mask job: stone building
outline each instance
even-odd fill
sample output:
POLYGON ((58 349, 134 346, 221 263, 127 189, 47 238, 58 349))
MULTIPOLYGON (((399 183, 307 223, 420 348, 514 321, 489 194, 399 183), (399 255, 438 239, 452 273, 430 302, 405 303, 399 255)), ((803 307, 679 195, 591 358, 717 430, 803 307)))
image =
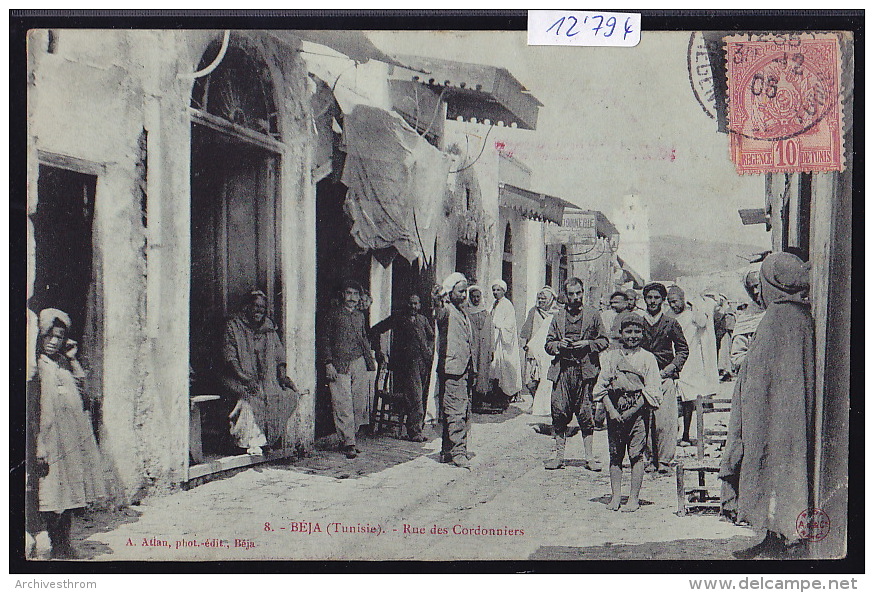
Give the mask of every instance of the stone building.
POLYGON ((112 30, 95 31, 33 30, 28 39, 28 308, 56 307, 69 312, 88 376, 88 390, 103 402, 99 436, 129 502, 212 473, 260 462, 265 458, 227 450, 227 402, 216 379, 222 325, 252 287, 264 291, 287 352, 288 373, 304 393, 275 458, 311 448, 317 436, 333 432, 329 402, 314 347, 320 316, 330 305, 340 278, 355 277, 372 294, 371 323, 383 318, 414 289, 428 294, 435 278, 462 265, 474 276, 492 279, 510 265, 514 290, 527 291, 523 243, 513 242, 509 260, 496 251, 508 247, 506 236, 524 237, 521 213, 499 209, 502 157, 485 143, 492 123, 533 130, 539 104, 506 70, 408 57, 401 62, 382 53, 360 32, 112 30), (393 190, 395 216, 368 227, 367 208, 387 204, 355 182, 356 173, 393 190), (482 144, 448 148, 446 127, 475 127, 482 144), (406 158, 375 162, 389 154, 403 154, 406 158), (387 177, 396 173, 406 180, 399 186, 387 177))

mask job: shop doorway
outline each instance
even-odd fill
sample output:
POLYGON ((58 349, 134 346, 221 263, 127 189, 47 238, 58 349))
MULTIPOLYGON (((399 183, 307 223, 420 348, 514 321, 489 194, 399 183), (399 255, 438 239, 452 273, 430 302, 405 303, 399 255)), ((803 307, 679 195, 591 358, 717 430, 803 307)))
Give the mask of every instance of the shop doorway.
POLYGON ((193 413, 191 459, 196 463, 243 452, 231 440, 228 415, 236 402, 236 396, 226 392, 220 383, 223 370, 222 337, 226 319, 242 307, 245 296, 253 289, 261 290, 267 296, 268 314, 283 336, 283 293, 279 244, 279 180, 280 155, 284 148, 280 141, 277 110, 269 68, 246 36, 234 34, 225 49, 219 39, 210 44, 201 59, 197 70, 214 69, 194 81, 190 103, 191 125, 191 269, 189 331, 190 394, 218 397, 192 399, 197 408, 193 413))
POLYGON ((505 228, 504 241, 502 259, 502 278, 507 285, 506 299, 513 301, 513 265, 514 264, 512 230, 509 221, 505 228))
POLYGON ((68 333, 69 337, 81 343, 86 321, 94 317, 94 311, 89 311, 89 296, 93 300, 96 288, 93 275, 93 259, 92 230, 97 177, 67 169, 39 164, 38 190, 38 209, 31 217, 36 248, 35 261, 34 292, 29 304, 31 309, 36 312, 49 307, 62 310, 70 316, 72 325, 68 333))
MULTIPOLYGON (((326 316, 331 307, 337 306, 341 283, 348 279, 355 281, 369 292, 371 255, 356 244, 351 234, 351 222, 345 214, 344 205, 347 187, 329 177, 319 182, 316 188, 316 330, 317 336, 324 326, 326 316)), ((317 385, 315 403, 315 432, 317 438, 333 433, 334 429, 330 394, 323 364, 317 364, 317 385)))
POLYGON ((278 326, 282 323, 282 289, 278 243, 277 178, 279 157, 270 151, 227 133, 193 122, 192 129, 191 185, 191 236, 190 343, 191 395, 220 395, 221 399, 201 404, 203 451, 206 456, 238 453, 230 439, 227 416, 235 403, 223 390, 219 378, 222 371, 221 344, 225 320, 240 309, 249 290, 258 289, 267 294, 269 315, 278 326))
MULTIPOLYGON (((78 343, 78 359, 86 370, 85 390, 90 396, 89 402, 101 402, 103 381, 103 340, 102 291, 99 285, 93 247, 93 225, 97 175, 40 163, 38 173, 38 203, 36 212, 30 216, 33 227, 35 247, 34 288, 28 307, 37 313, 46 308, 60 309, 69 315, 71 323, 66 336, 78 343)), ((102 409, 99 403, 91 403, 88 407, 94 433, 99 441, 102 409)))

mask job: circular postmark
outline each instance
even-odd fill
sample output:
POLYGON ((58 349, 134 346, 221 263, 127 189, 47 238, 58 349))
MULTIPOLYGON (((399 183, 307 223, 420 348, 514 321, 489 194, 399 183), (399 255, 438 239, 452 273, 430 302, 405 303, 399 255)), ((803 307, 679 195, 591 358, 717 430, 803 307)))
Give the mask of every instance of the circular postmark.
POLYGON ((778 39, 732 44, 728 49, 728 67, 734 74, 729 83, 729 116, 731 132, 754 140, 779 141, 797 137, 815 128, 835 107, 838 97, 837 82, 829 67, 835 59, 826 48, 789 36, 778 39))
POLYGON ((801 512, 796 520, 796 531, 799 537, 811 541, 821 541, 827 536, 830 530, 830 518, 826 512, 818 508, 811 508, 801 512))
POLYGON ((712 48, 708 44, 702 32, 696 31, 690 35, 687 56, 687 64, 689 76, 689 80, 694 96, 705 113, 712 119, 717 119, 717 109, 714 77, 711 62, 712 48))

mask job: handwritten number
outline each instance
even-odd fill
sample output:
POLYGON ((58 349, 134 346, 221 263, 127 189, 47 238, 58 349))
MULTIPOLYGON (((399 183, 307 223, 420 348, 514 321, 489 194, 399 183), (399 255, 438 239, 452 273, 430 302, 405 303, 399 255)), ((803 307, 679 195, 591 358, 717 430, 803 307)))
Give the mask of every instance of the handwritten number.
POLYGON ((604 21, 604 17, 601 15, 595 15, 594 14, 593 19, 600 19, 599 22, 598 26, 592 29, 594 32, 596 37, 598 32, 602 27, 604 21))
POLYGON ((556 35, 560 34, 561 27, 565 21, 565 17, 561 17, 561 18, 548 28, 546 32, 548 32, 558 25, 558 27, 556 30, 556 35))
MULTIPOLYGON (((570 38, 579 35, 580 31, 575 29, 580 25, 578 18, 572 15, 568 15, 560 18, 551 24, 546 30, 547 33, 552 32, 557 36, 563 35, 570 38), (567 21, 569 26, 563 34, 562 29, 567 21)), ((604 15, 596 14, 591 16, 592 19, 598 19, 598 24, 591 29, 593 33, 592 37, 597 37, 599 31, 604 30, 603 37, 608 38, 612 36, 616 31, 618 23, 616 16, 611 16, 605 19, 604 15)), ((627 17, 624 23, 623 30, 623 40, 627 39, 628 35, 634 32, 631 21, 631 17, 627 17)), ((589 16, 585 16, 583 20, 584 25, 588 22, 589 16)))

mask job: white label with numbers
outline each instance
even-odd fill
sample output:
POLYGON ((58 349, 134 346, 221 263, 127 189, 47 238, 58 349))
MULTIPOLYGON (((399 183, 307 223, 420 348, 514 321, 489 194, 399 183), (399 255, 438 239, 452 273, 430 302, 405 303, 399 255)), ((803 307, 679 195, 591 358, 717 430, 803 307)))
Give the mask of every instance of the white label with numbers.
POLYGON ((641 36, 641 14, 631 13, 587 11, 537 10, 529 10, 528 15, 528 45, 605 46, 633 47, 639 43, 641 36))

